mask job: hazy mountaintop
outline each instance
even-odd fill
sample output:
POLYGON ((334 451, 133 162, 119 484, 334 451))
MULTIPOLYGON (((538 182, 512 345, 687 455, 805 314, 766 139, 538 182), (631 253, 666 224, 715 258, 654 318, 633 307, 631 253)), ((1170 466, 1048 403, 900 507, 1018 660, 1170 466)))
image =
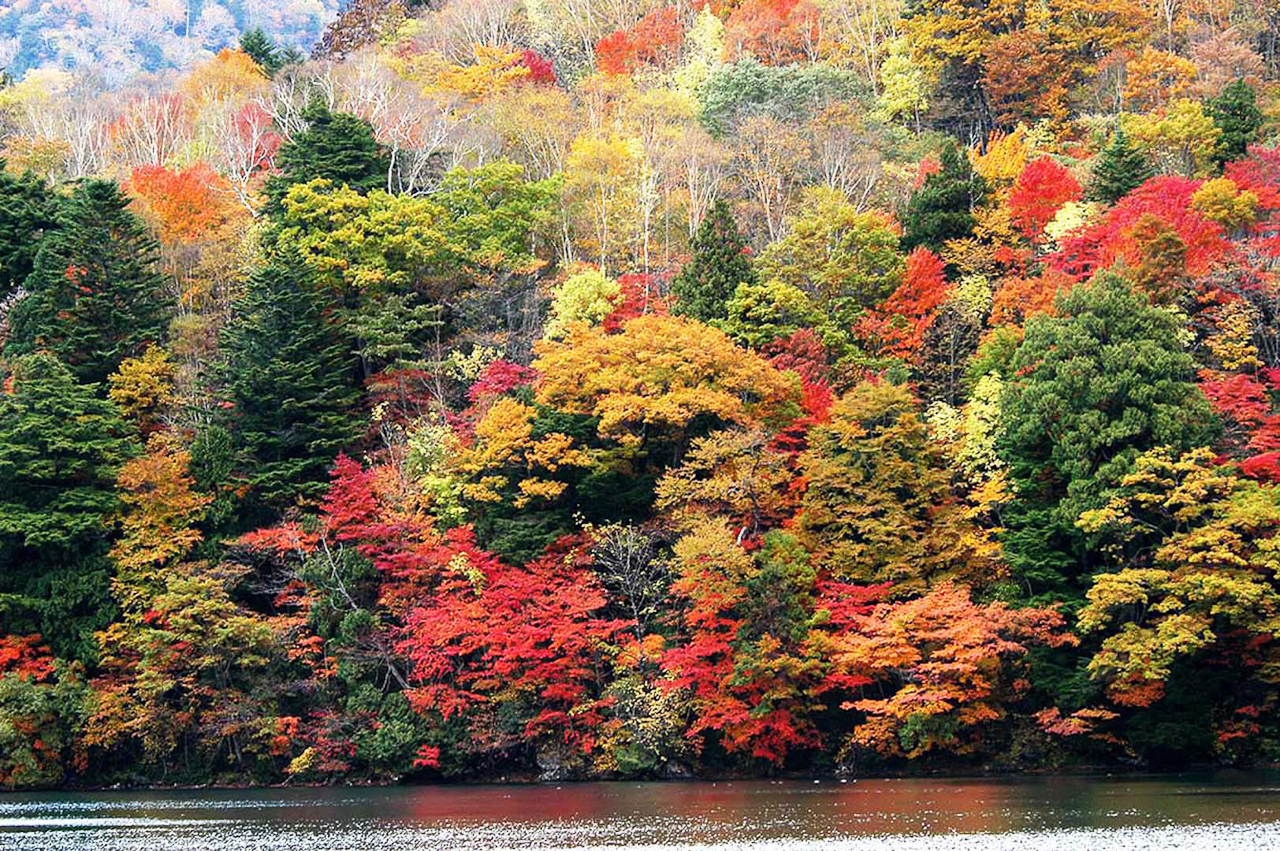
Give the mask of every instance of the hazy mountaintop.
POLYGON ((93 69, 109 85, 117 85, 140 73, 185 67, 208 58, 222 48, 236 45, 242 32, 259 26, 278 43, 309 50, 339 6, 339 0, 6 0, 0 4, 0 66, 19 79, 30 69, 51 65, 66 69, 93 69))

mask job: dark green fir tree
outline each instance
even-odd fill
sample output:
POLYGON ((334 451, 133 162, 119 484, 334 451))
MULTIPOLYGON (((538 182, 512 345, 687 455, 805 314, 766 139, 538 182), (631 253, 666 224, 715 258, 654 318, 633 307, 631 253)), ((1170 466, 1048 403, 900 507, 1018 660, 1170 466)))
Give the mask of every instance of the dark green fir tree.
POLYGON ((159 244, 140 220, 127 209, 129 200, 113 182, 94 180, 81 183, 60 208, 56 229, 43 240, 25 284, 27 294, 11 310, 5 353, 12 357, 44 350, 53 352, 70 369, 78 382, 102 385, 124 358, 141 354, 148 344, 161 340, 166 318, 164 282, 158 268, 159 244))
POLYGON ((1214 160, 1220 165, 1243 158, 1247 152, 1248 145, 1255 141, 1263 122, 1262 114, 1257 105, 1254 89, 1241 78, 1227 86, 1219 96, 1210 102, 1208 111, 1214 122, 1222 132, 1214 160))
POLYGON ((352 115, 331 110, 319 96, 311 98, 302 115, 308 126, 281 146, 274 162, 279 172, 267 180, 265 187, 269 213, 278 212, 282 201, 290 187, 321 178, 331 180, 337 185, 346 185, 362 193, 386 187, 389 161, 374 137, 373 129, 367 121, 352 115))
POLYGON ((1089 199, 1113 204, 1154 175, 1154 171, 1146 155, 1126 137, 1122 128, 1117 127, 1108 146, 1099 154, 1093 172, 1093 177, 1088 193, 1089 199))
POLYGON ((29 172, 18 178, 5 171, 4 161, 0 159, 0 300, 24 283, 34 266, 35 256, 44 236, 56 228, 57 200, 44 181, 29 172))
POLYGON ((740 283, 756 283, 756 277, 748 253, 747 244, 726 202, 717 199, 707 212, 692 241, 692 257, 672 282, 670 291, 674 297, 673 312, 695 318, 705 322, 725 318, 727 303, 740 283))
POLYGON ((222 346, 227 359, 224 382, 228 393, 230 425, 243 458, 243 476, 250 489, 250 508, 280 509, 306 498, 317 497, 325 488, 327 470, 340 450, 352 444, 358 426, 352 410, 359 396, 353 384, 353 341, 340 332, 326 308, 326 302, 313 289, 299 261, 278 260, 253 274, 231 320, 222 332, 222 346))
POLYGON ((99 396, 95 387, 77 383, 69 369, 48 352, 20 357, 14 363, 8 392, 0 393, 0 635, 39 632, 59 656, 92 661, 97 647, 92 633, 111 622, 115 609, 109 585, 113 567, 107 556, 112 517, 118 506, 114 482, 121 465, 137 451, 132 434, 113 403, 99 396))
POLYGON ((953 144, 948 144, 942 153, 940 170, 928 176, 918 191, 911 197, 904 219, 903 251, 909 251, 922 246, 939 252, 947 241, 971 236, 975 223, 972 210, 982 203, 986 196, 987 188, 985 180, 974 172, 967 156, 953 144))

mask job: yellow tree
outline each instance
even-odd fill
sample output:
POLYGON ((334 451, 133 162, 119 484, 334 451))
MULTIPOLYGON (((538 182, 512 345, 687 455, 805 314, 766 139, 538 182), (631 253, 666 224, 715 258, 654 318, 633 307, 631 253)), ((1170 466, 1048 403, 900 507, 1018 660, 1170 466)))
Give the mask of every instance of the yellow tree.
POLYGON ((758 356, 736 346, 723 332, 691 319, 673 316, 645 315, 629 320, 617 335, 583 325, 571 326, 565 340, 540 342, 534 366, 542 376, 536 391, 537 402, 564 411, 598 417, 597 433, 603 438, 634 446, 655 433, 678 438, 699 420, 750 427, 782 425, 798 414, 799 387, 794 375, 779 372, 758 356))
POLYGON ((614 265, 625 265, 634 256, 631 249, 640 230, 639 208, 644 161, 642 144, 638 138, 615 130, 606 132, 589 130, 578 136, 571 144, 565 163, 565 196, 571 210, 576 210, 585 222, 585 232, 578 235, 577 244, 587 257, 597 262, 603 271, 614 265))

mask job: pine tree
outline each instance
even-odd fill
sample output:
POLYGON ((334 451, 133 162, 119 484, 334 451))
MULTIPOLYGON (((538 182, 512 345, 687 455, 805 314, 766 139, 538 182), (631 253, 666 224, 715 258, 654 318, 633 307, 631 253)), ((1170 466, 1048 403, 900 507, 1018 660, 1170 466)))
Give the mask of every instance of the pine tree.
POLYGON ((93 180, 81 184, 63 205, 57 219, 58 229, 44 238, 24 287, 29 293, 14 306, 9 317, 10 331, 4 352, 13 357, 41 350, 51 351, 71 370, 77 381, 105 386, 106 379, 126 357, 140 355, 147 345, 161 339, 165 316, 164 280, 158 270, 158 242, 127 208, 129 200, 113 182, 93 180))
POLYGON ((97 396, 95 387, 76 383, 70 370, 49 353, 38 353, 15 360, 9 392, 0 394, 0 635, 40 632, 59 656, 91 659, 96 645, 92 632, 107 625, 115 614, 110 591, 111 564, 107 557, 110 520, 118 505, 114 484, 119 467, 136 452, 136 445, 114 404, 97 396))
POLYGON ((967 157, 952 143, 941 152, 941 170, 928 176, 919 190, 911 198, 904 219, 903 251, 908 252, 920 246, 939 252, 948 240, 965 238, 972 234, 975 222, 972 210, 984 200, 987 190, 986 181, 974 172, 967 157))
POLYGON ((671 283, 671 292, 675 299, 673 312, 690 316, 705 322, 727 317, 726 305, 740 283, 756 284, 756 276, 748 255, 746 242, 726 202, 717 199, 707 212, 692 241, 693 256, 671 283))
POLYGON ((350 411, 358 396, 351 382, 353 341, 338 332, 326 314, 324 302, 311 287, 300 262, 280 260, 255 272, 221 339, 228 360, 225 377, 231 404, 231 425, 247 463, 244 477, 251 490, 250 503, 258 507, 282 508, 301 498, 316 497, 324 490, 326 470, 339 451, 354 439, 357 427, 350 411))
POLYGON ((1088 193, 1091 200, 1115 203, 1155 174, 1144 152, 1129 141, 1122 128, 1118 127, 1110 143, 1099 155, 1094 167, 1093 180, 1088 193))
POLYGON ((21 177, 14 177, 5 171, 4 161, 0 159, 0 300, 23 284, 33 268, 36 254, 44 235, 56 228, 56 200, 44 182, 29 172, 21 177))
POLYGON ((332 111, 318 96, 312 98, 302 115, 308 126, 280 147, 275 160, 279 173, 268 179, 264 188, 269 200, 268 213, 279 213, 281 202, 292 186, 321 178, 331 180, 337 185, 346 185, 363 194, 386 186, 389 162, 376 140, 371 126, 367 121, 349 114, 332 111))
POLYGON ((1208 112, 1222 132, 1214 158, 1219 165, 1243 158, 1247 152, 1248 145, 1255 140, 1263 122, 1262 115, 1256 104, 1255 92, 1242 78, 1225 87, 1223 93, 1210 102, 1208 112))

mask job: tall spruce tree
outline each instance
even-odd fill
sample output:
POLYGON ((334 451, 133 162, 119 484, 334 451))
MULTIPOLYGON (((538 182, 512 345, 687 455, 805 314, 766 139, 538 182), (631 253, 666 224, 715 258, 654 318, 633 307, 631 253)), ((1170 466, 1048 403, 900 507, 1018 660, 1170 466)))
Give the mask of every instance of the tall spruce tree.
POLYGON ((904 219, 903 251, 909 252, 920 245, 939 252, 948 240, 965 238, 972 234, 975 222, 972 210, 984 201, 987 193, 986 181, 973 171, 967 156, 953 144, 948 144, 942 153, 940 170, 928 176, 919 190, 911 197, 904 219))
POLYGON ((311 98, 302 115, 308 126, 281 146, 275 160, 278 172, 267 180, 265 189, 268 199, 267 212, 279 213, 281 202, 291 186, 322 178, 330 180, 337 185, 346 185, 362 193, 386 187, 389 161, 376 140, 371 125, 359 117, 331 110, 319 96, 311 98))
POLYGON ((0 393, 0 635, 39 632, 58 655, 92 661, 95 651, 94 631, 105 627, 116 612, 110 591, 111 564, 107 556, 112 516, 118 506, 114 482, 120 467, 138 448, 113 402, 98 397, 95 387, 77 383, 69 369, 50 353, 40 353, 15 360, 9 392, 0 393))
POLYGON ((1099 155, 1093 171, 1093 177, 1088 194, 1090 199, 1114 204, 1155 174, 1146 155, 1126 137, 1122 128, 1117 127, 1108 146, 1099 155))
POLYGON ((45 235, 56 228, 56 198, 49 190, 45 182, 29 172, 18 178, 5 171, 4 161, 0 159, 0 299, 4 298, 16 288, 22 285, 33 269, 35 257, 45 235))
POLYGON ((709 208, 692 241, 693 256, 672 282, 671 291, 675 299, 672 311, 707 322, 727 317, 726 304, 740 283, 755 284, 756 276, 747 252, 746 242, 726 202, 718 199, 709 208))
POLYGON ((6 355, 19 356, 41 350, 52 351, 70 369, 78 382, 102 385, 124 358, 141 354, 148 344, 161 340, 166 315, 163 279, 158 269, 158 243, 141 221, 127 209, 129 200, 113 182, 94 180, 80 184, 59 210, 56 229, 44 238, 24 287, 28 292, 10 312, 6 355))
POLYGON ((298 260, 279 259, 252 274, 244 297, 235 305, 234 316, 222 332, 222 346, 227 358, 224 381, 230 398, 230 426, 246 462, 244 477, 251 490, 250 506, 280 510, 300 498, 316 497, 325 489, 326 471, 340 450, 352 443, 357 430, 352 408, 359 396, 352 382, 353 340, 341 333, 327 312, 325 301, 316 293, 298 260))
POLYGON ((1247 152, 1248 145, 1255 141, 1263 122, 1262 114, 1257 105, 1254 89, 1241 78, 1227 86, 1219 96, 1210 102, 1208 111, 1214 122, 1222 132, 1214 158, 1219 165, 1243 158, 1247 152))

